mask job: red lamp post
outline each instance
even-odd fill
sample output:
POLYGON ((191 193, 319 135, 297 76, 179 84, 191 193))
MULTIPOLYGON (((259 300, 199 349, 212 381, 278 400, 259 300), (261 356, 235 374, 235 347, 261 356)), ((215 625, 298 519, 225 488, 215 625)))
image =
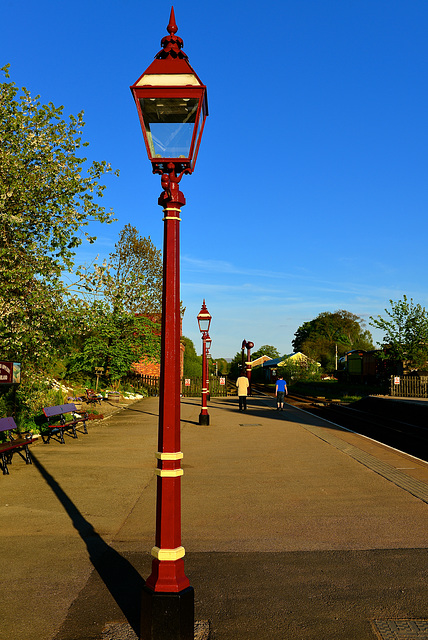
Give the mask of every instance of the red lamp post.
POLYGON ((211 341, 209 337, 209 330, 212 317, 207 308, 204 299, 203 304, 197 318, 200 331, 202 335, 203 344, 202 359, 202 398, 201 402, 202 408, 199 417, 199 424, 205 426, 209 425, 209 417, 207 405, 207 397, 208 389, 206 385, 207 376, 206 372, 207 368, 207 351, 206 346, 207 338, 211 341))
POLYGON ((251 349, 254 348, 254 343, 250 341, 248 341, 246 347, 247 345, 247 360, 246 364, 247 370, 247 377, 249 382, 249 386, 248 391, 250 396, 252 394, 251 389, 251 376, 252 372, 251 361, 251 349))
POLYGON ((148 155, 154 173, 160 174, 163 191, 157 201, 164 211, 163 279, 158 450, 155 455, 157 459, 157 493, 155 545, 152 550, 152 572, 144 587, 142 605, 141 640, 194 640, 194 592, 184 571, 184 549, 181 542, 181 460, 183 456, 180 444, 180 300, 179 269, 179 227, 181 207, 185 205, 185 199, 178 186, 182 176, 193 172, 206 117, 208 113, 206 89, 189 63, 187 55, 182 51, 183 41, 176 35, 177 29, 173 8, 167 28, 168 34, 161 41, 162 48, 150 65, 131 88, 138 112, 148 155))
POLYGON ((208 335, 206 339, 206 379, 207 399, 209 402, 210 398, 210 393, 209 366, 210 350, 212 342, 212 340, 209 335, 208 335))
POLYGON ((250 361, 251 354, 251 350, 254 346, 254 342, 243 340, 241 348, 242 350, 242 370, 244 370, 244 363, 245 367, 246 375, 248 379, 249 383, 248 395, 251 395, 251 371, 252 373, 251 364, 251 359, 250 361), (247 358, 245 363, 245 358, 244 349, 247 348, 247 358))
POLYGON ((244 352, 246 345, 247 344, 245 338, 242 342, 241 349, 241 372, 243 373, 245 369, 245 354, 244 352))

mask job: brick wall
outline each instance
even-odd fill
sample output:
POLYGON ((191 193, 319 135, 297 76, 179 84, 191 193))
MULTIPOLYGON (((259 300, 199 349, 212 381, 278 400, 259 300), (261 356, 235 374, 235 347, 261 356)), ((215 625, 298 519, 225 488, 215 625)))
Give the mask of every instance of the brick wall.
POLYGON ((132 367, 135 372, 141 375, 145 375, 159 377, 160 375, 160 364, 154 361, 152 361, 147 358, 142 358, 139 362, 133 363, 132 367))
MULTIPOLYGON (((148 358, 142 358, 139 362, 133 363, 132 367, 135 372, 141 375, 145 375, 159 377, 160 375, 160 364, 148 358)), ((183 377, 184 363, 184 356, 185 346, 180 342, 180 377, 183 377)))

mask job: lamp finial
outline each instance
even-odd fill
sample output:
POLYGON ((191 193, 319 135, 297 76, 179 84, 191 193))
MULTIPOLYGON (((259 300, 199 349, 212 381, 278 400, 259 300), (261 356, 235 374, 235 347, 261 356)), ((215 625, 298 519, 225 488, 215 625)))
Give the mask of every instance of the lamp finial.
POLYGON ((167 30, 170 35, 171 35, 175 34, 178 30, 178 28, 175 21, 174 7, 172 5, 171 10, 169 24, 168 23, 167 30))
POLYGON ((188 60, 188 57, 182 49, 183 45, 183 41, 180 37, 175 35, 178 30, 175 19, 174 9, 172 6, 171 10, 169 22, 167 29, 169 35, 162 38, 161 45, 164 48, 154 57, 157 59, 166 59, 170 57, 188 60))

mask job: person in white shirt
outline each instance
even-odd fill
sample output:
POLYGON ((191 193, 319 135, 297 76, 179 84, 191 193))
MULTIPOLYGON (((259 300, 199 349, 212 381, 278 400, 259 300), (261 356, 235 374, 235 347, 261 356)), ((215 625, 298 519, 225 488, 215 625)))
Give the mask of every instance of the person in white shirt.
POLYGON ((236 381, 236 386, 238 389, 239 411, 246 410, 247 406, 246 405, 247 396, 248 392, 249 384, 248 378, 244 375, 243 371, 236 381))

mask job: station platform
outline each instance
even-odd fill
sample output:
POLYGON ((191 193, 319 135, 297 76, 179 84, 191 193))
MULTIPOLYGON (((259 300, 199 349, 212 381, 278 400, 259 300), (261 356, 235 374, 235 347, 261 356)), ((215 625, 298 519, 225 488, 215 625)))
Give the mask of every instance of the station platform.
POLYGON ((418 405, 427 406, 428 398, 421 398, 401 396, 392 396, 378 395, 376 397, 394 402, 401 402, 418 405))
MULTIPOLYGON (((182 529, 186 572, 195 591, 195 618, 209 623, 213 640, 428 640, 427 558, 428 536, 428 464, 355 434, 289 405, 277 412, 270 398, 249 397, 247 411, 239 413, 237 398, 214 398, 209 402, 210 426, 199 426, 200 400, 182 398, 182 529)), ((134 640, 138 637, 140 590, 151 569, 150 550, 154 543, 158 398, 146 398, 89 427, 89 434, 62 444, 34 445, 32 468, 17 459, 10 468, 10 476, 0 477, 0 500, 2 577, 0 591, 3 612, 0 638, 10 640, 134 640)))

